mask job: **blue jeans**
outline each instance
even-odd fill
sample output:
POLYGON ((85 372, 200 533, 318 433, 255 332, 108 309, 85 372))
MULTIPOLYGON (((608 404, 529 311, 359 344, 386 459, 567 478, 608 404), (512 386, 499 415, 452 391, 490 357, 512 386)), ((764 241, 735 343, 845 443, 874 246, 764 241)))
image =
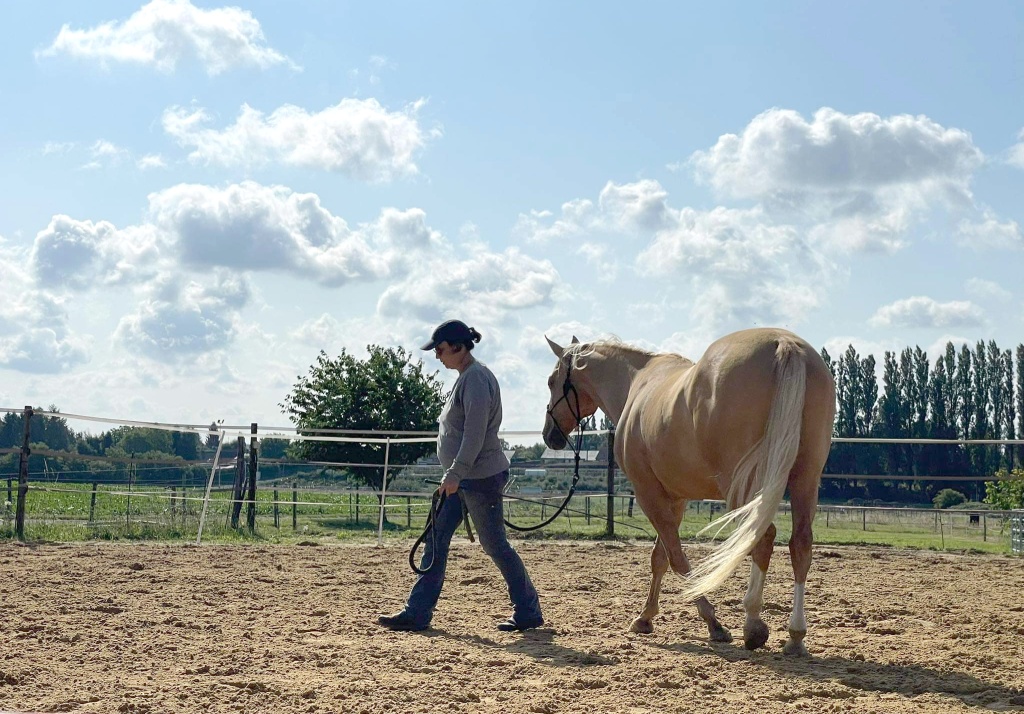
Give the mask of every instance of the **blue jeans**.
MULTIPOLYGON (((520 557, 507 540, 503 516, 503 490, 508 478, 508 470, 484 479, 462 479, 458 492, 464 500, 484 552, 489 555, 500 571, 506 583, 516 619, 521 622, 537 621, 542 618, 538 595, 520 557)), ((426 574, 419 576, 407 600, 406 611, 419 624, 426 625, 430 622, 443 586, 450 542, 463 517, 462 506, 457 496, 447 497, 434 521, 434 534, 426 537, 420 569, 432 565, 426 574)))

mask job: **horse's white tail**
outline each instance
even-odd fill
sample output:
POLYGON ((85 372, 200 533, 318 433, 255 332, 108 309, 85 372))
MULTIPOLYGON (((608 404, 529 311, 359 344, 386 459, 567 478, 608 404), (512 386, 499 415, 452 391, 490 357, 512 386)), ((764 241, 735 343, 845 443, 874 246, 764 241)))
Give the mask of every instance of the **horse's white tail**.
POLYGON ((764 534, 773 520, 783 497, 799 447, 806 388, 806 362, 798 344, 784 339, 778 346, 775 359, 775 388, 764 436, 737 465, 730 487, 728 497, 730 503, 743 503, 756 488, 756 494, 744 505, 730 512, 701 531, 718 530, 733 522, 739 523, 732 534, 692 570, 683 596, 694 600, 709 593, 724 583, 764 534))

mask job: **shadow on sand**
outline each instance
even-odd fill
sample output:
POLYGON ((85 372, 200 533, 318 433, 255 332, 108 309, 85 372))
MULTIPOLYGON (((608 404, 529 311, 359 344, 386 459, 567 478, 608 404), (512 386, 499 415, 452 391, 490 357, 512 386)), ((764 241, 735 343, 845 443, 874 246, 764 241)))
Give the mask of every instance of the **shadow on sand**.
POLYGON ((499 642, 483 636, 455 634, 439 629, 424 631, 423 635, 453 640, 487 649, 500 650, 525 655, 556 667, 587 667, 618 664, 619 660, 562 646, 554 642, 556 631, 547 627, 524 632, 511 642, 499 642))
POLYGON ((892 693, 912 697, 927 693, 947 694, 970 706, 990 706, 994 703, 1024 710, 1024 691, 985 681, 961 672, 936 670, 916 664, 902 665, 839 657, 823 657, 795 658, 784 655, 780 652, 760 651, 750 652, 733 644, 684 642, 677 644, 649 643, 654 647, 701 656, 712 654, 730 662, 747 661, 772 670, 782 675, 823 683, 835 682, 865 692, 892 693))

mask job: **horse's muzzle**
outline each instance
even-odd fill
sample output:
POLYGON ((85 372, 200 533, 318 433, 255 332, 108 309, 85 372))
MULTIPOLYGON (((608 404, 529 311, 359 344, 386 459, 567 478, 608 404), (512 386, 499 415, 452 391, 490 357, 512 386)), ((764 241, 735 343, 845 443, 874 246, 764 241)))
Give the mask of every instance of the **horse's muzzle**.
POLYGON ((551 416, 548 416, 545 421, 543 433, 543 441, 548 447, 557 450, 561 450, 565 448, 567 444, 567 438, 558 427, 551 416))

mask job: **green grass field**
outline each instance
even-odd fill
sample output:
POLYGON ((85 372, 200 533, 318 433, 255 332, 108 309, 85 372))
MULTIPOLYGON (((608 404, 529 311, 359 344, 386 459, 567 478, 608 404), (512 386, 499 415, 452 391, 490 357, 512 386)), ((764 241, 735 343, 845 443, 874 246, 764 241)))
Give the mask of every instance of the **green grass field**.
MULTIPOLYGON (((57 482, 32 482, 26 502, 26 539, 38 541, 124 540, 145 539, 195 541, 205 492, 199 485, 192 488, 135 487, 99 486, 94 499, 91 485, 57 482)), ((211 494, 202 540, 216 542, 297 542, 311 538, 364 539, 376 538, 379 514, 377 496, 368 492, 297 489, 294 508, 291 484, 281 485, 277 493, 276 519, 273 484, 264 484, 258 494, 255 534, 246 531, 246 508, 243 504, 239 529, 230 528, 230 491, 216 488, 211 494)), ((815 520, 815 542, 819 544, 863 544, 927 549, 1008 553, 1010 549, 1008 522, 992 515, 971 524, 969 512, 824 507, 815 520)), ((586 496, 578 494, 558 520, 538 531, 516 537, 589 539, 605 536, 607 501, 605 494, 586 496)), ((383 535, 390 539, 412 539, 422 532, 429 506, 429 495, 391 495, 383 535)), ((653 541, 655 531, 636 505, 630 514, 629 496, 615 497, 615 537, 653 541)), ((540 504, 540 494, 520 496, 534 502, 510 500, 505 510, 508 519, 521 526, 536 524, 551 514, 562 498, 553 495, 540 504)), ((697 533, 721 513, 709 511, 709 504, 691 503, 679 529, 683 540, 707 539, 697 533)), ((0 538, 14 538, 14 491, 0 513, 0 538)), ((785 510, 777 516, 778 543, 786 543, 792 523, 785 510)))

